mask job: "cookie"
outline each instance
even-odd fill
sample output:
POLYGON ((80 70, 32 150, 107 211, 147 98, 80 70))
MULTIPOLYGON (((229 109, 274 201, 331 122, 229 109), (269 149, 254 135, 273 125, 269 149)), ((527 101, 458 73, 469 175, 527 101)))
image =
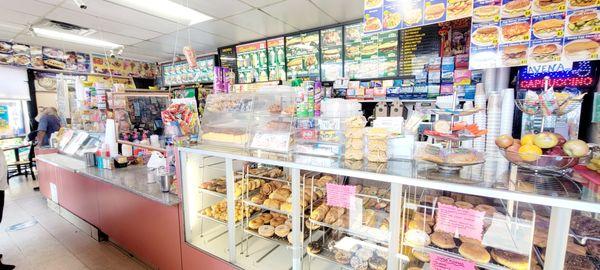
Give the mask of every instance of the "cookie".
POLYGON ((488 263, 491 259, 490 255, 487 251, 483 246, 479 244, 470 243, 464 242, 459 248, 459 253, 465 258, 478 263, 483 264, 488 263))
POLYGON ((491 253, 492 258, 498 263, 507 267, 514 270, 527 270, 529 267, 529 261, 527 256, 522 255, 511 252, 498 249, 493 249, 491 253))
POLYGON ((286 237, 290 232, 290 227, 286 225, 280 225, 275 228, 275 234, 280 237, 286 237))
POLYGON ((431 235, 431 242, 435 245, 441 248, 446 249, 451 249, 456 247, 456 245, 453 237, 451 234, 443 232, 436 232, 432 234, 431 235))

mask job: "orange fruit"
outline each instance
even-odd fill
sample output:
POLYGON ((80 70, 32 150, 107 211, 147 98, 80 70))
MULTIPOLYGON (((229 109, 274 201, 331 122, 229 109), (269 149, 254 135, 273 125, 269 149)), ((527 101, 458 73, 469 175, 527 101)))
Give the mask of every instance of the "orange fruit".
POLYGON ((519 148, 518 153, 519 151, 519 156, 525 161, 533 162, 534 161, 538 160, 542 154, 542 150, 540 147, 530 144, 526 144, 528 145, 523 145, 519 148))
POLYGON ((536 139, 536 134, 530 133, 532 134, 527 134, 523 136, 522 135, 521 141, 521 145, 533 145, 534 143, 535 137, 536 139))

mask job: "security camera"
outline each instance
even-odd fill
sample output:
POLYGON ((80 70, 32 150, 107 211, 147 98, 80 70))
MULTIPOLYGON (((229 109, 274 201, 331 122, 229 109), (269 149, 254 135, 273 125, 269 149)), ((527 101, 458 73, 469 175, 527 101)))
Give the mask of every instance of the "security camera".
POLYGON ((109 53, 109 57, 112 58, 116 58, 114 50, 110 50, 109 53))
POLYGON ((84 0, 73 0, 73 1, 79 8, 85 10, 83 9, 87 9, 87 5, 82 1, 84 0))

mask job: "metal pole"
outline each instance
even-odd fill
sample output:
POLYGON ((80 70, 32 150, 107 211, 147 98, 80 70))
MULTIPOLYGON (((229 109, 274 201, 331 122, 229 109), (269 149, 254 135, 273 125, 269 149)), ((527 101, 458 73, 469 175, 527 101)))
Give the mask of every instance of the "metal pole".
POLYGON ((227 225, 229 233, 228 236, 228 244, 229 262, 235 265, 236 259, 236 249, 235 226, 235 206, 234 183, 234 177, 233 160, 227 157, 225 160, 226 186, 227 208, 227 212, 228 218, 227 225))
POLYGON ((545 258, 544 269, 549 270, 559 270, 563 269, 564 264, 569 233, 570 223, 572 210, 567 208, 557 207, 552 207, 549 227, 547 244, 545 258))
POLYGON ((292 263, 292 270, 302 270, 302 251, 303 243, 301 242, 303 237, 303 233, 301 231, 301 220, 300 193, 302 192, 300 182, 300 170, 295 168, 290 169, 292 184, 292 232, 292 256, 293 254, 292 263))
POLYGON ((395 183, 391 183, 390 206, 390 211, 389 226, 390 236, 388 250, 388 264, 387 269, 394 270, 398 269, 398 258, 397 254, 399 249, 400 233, 401 228, 400 223, 400 219, 402 195, 402 185, 395 183))

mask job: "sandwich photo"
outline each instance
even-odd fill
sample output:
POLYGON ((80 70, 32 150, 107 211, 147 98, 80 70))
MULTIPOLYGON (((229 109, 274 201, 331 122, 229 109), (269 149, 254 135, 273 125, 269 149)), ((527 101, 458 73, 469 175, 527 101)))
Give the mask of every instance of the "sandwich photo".
POLYGON ((564 0, 534 0, 534 10, 538 12, 539 13, 547 13, 552 12, 558 10, 559 6, 563 5, 564 8, 564 0))
POLYGON ((493 21, 499 14, 500 10, 500 6, 490 5, 492 6, 484 6, 478 7, 473 10, 473 21, 478 22, 486 22, 493 21))
POLYGON ((385 10, 383 14, 384 14, 383 22, 384 26, 384 28, 389 29, 397 28, 401 21, 401 17, 400 13, 396 13, 385 10))
POLYGON ((425 7, 425 19, 429 21, 435 20, 439 19, 443 17, 445 11, 445 7, 444 3, 438 3, 436 4, 432 4, 425 7))
POLYGON ((558 19, 549 19, 540 21, 534 23, 532 27, 534 35, 538 38, 545 39, 550 38, 557 37, 559 32, 563 30, 564 26, 564 20, 558 19))
POLYGON ((383 2, 383 0, 366 0, 365 3, 365 9, 367 9, 376 8, 381 6, 383 2))
POLYGON ((13 62, 13 58, 12 54, 6 54, 0 53, 0 64, 12 64, 13 62))
POLYGON ((498 27, 494 26, 487 26, 479 28, 473 32, 472 37, 472 41, 475 45, 484 46, 492 45, 497 44, 498 38, 498 27))
POLYGON ((581 39, 579 40, 575 40, 568 43, 564 46, 564 55, 569 59, 573 61, 584 60, 592 58, 597 56, 600 51, 600 46, 597 41, 592 40, 588 39, 581 39))
POLYGON ((530 9, 531 4, 529 0, 514 0, 509 2, 508 2, 503 6, 502 11, 502 16, 506 18, 511 18, 523 16, 525 15, 526 11, 530 9))
POLYGON ((465 17, 470 15, 471 13, 471 6, 473 5, 473 1, 471 0, 448 0, 447 15, 448 19, 453 19, 465 17))
POLYGON ((569 8, 573 9, 580 8, 585 8, 594 6, 596 3, 596 1, 594 0, 568 0, 569 6, 569 8))
POLYGON ((549 44, 541 44, 537 45, 531 49, 530 55, 530 59, 537 63, 545 63, 549 62, 556 61, 560 58, 561 50, 561 46, 553 43, 549 44))
POLYGON ((421 21, 422 17, 422 9, 420 8, 414 8, 409 10, 411 11, 404 14, 404 19, 405 24, 409 25, 413 25, 418 23, 421 21))
POLYGON ((292 46, 300 44, 302 42, 302 38, 298 36, 299 37, 292 37, 287 39, 286 42, 286 46, 292 46))
POLYGON ((370 32, 380 30, 382 26, 380 19, 376 17, 371 17, 367 15, 365 18, 366 20, 364 26, 364 31, 366 32, 370 32))
POLYGON ((395 41, 389 41, 379 45, 378 51, 381 53, 386 53, 395 52, 397 48, 397 42, 395 41))
POLYGON ((64 69, 66 66, 66 64, 60 61, 53 59, 46 59, 45 61, 44 59, 44 64, 50 67, 58 69, 64 69))
POLYGON ((600 28, 600 20, 597 11, 593 10, 584 10, 582 11, 578 11, 571 14, 568 19, 567 32, 568 34, 573 35, 590 34, 588 33, 596 32, 597 28, 600 28))
POLYGON ((504 43, 514 42, 521 41, 525 41, 529 40, 529 34, 530 24, 527 22, 519 22, 502 26, 502 38, 504 43))
POLYGON ((288 70, 301 70, 303 67, 303 59, 301 58, 294 58, 296 59, 292 59, 287 62, 287 66, 288 70))
POLYGON ((345 58, 348 59, 353 59, 359 57, 360 57, 360 48, 357 44, 357 46, 347 46, 345 49, 345 54, 346 54, 345 58))
POLYGON ((524 64, 527 58, 527 52, 528 46, 523 44, 518 44, 520 45, 514 45, 508 46, 503 48, 502 53, 502 63, 507 66, 515 66, 524 64))
POLYGON ((326 62, 341 60, 340 49, 336 48, 334 49, 323 50, 322 55, 323 53, 323 61, 326 62))
POLYGON ((371 44, 364 46, 361 50, 361 52, 362 56, 366 57, 370 57, 377 54, 378 49, 376 44, 371 44))

